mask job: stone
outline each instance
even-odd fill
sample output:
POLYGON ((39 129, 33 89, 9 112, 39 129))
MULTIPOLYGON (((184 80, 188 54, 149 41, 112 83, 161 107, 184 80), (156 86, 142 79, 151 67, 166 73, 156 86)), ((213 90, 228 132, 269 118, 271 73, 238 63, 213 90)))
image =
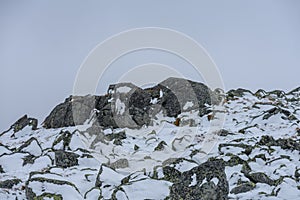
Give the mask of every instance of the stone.
POLYGON ((271 146, 279 146, 283 149, 296 150, 300 151, 300 142, 298 141, 296 141, 290 138, 286 139, 280 138, 277 140, 275 140, 272 136, 264 135, 264 137, 263 135, 258 143, 260 145, 265 145, 270 147, 271 146))
POLYGON ((174 168, 175 167, 166 166, 164 167, 163 168, 164 180, 166 180, 174 183, 176 182, 180 182, 182 178, 182 176, 181 172, 174 168))
POLYGON ((34 118, 29 118, 27 117, 29 116, 25 115, 19 119, 12 125, 11 126, 8 130, 0 134, 0 136, 10 131, 11 130, 15 131, 13 132, 15 133, 19 131, 20 131, 27 126, 31 126, 32 131, 33 130, 37 130, 38 122, 38 120, 34 118))
POLYGON ((92 126, 88 128, 85 132, 86 133, 87 133, 92 137, 93 137, 92 143, 90 144, 90 148, 95 149, 97 144, 100 142, 105 144, 109 144, 106 141, 105 135, 104 135, 103 131, 103 127, 96 125, 92 125, 92 126))
POLYGON ((250 191, 254 189, 255 188, 255 184, 251 182, 245 182, 247 183, 243 183, 239 185, 238 186, 233 188, 230 192, 230 193, 234 194, 245 193, 250 191))
POLYGON ((110 164, 109 165, 110 168, 115 169, 125 168, 129 167, 129 163, 127 159, 120 159, 110 164))
POLYGON ((39 172, 34 172, 32 173, 31 173, 29 178, 26 182, 25 187, 25 194, 27 199, 32 199, 37 200, 48 199, 50 198, 56 200, 60 200, 68 198, 66 197, 73 199, 81 199, 82 197, 79 190, 78 189, 73 183, 63 180, 51 179, 43 177, 36 176, 32 177, 33 174, 42 174, 39 172), (32 188, 47 188, 47 192, 41 193, 43 192, 39 192, 39 194, 35 193, 32 188), (68 191, 67 196, 66 193, 64 192, 60 193, 60 190, 64 191, 68 191), (63 196, 61 194, 66 194, 63 196))
POLYGON ((94 126, 100 126, 106 128, 139 128, 150 125, 154 116, 161 111, 167 116, 172 117, 177 117, 180 113, 198 109, 201 117, 209 112, 206 105, 217 104, 221 103, 219 91, 212 91, 204 84, 180 78, 170 78, 151 88, 142 89, 130 83, 120 83, 109 86, 108 93, 102 96, 86 95, 88 96, 70 96, 65 101, 54 108, 50 114, 46 118, 43 124, 44 128, 57 128, 81 125, 86 122, 90 123, 92 120, 94 126), (156 103, 151 102, 156 98, 156 103))
POLYGON ((30 139, 24 142, 25 143, 21 145, 17 150, 19 152, 26 152, 31 154, 35 156, 40 156, 42 153, 42 149, 38 141, 35 137, 31 137, 30 139))
POLYGON ((109 141, 116 140, 122 140, 127 138, 125 131, 122 131, 118 133, 113 133, 105 135, 105 139, 109 141))
POLYGON ((245 96, 243 95, 246 93, 254 94, 249 90, 244 89, 240 88, 237 88, 239 89, 233 89, 228 91, 227 94, 227 100, 234 100, 234 98, 245 96))
POLYGON ((35 156, 31 155, 28 155, 24 157, 23 160, 23 166, 27 165, 28 164, 33 164, 35 159, 35 156))
POLYGON ((252 173, 247 176, 247 178, 249 178, 252 182, 257 183, 265 183, 272 186, 275 185, 275 181, 269 178, 266 174, 259 172, 255 173, 252 173))
POLYGON ((165 141, 161 141, 157 146, 158 147, 155 147, 154 151, 160 151, 164 150, 164 146, 166 146, 167 145, 165 141))
POLYGON ((44 122, 43 121, 43 126, 46 128, 56 128, 73 126, 78 125, 82 125, 85 121, 89 119, 92 111, 95 107, 95 104, 99 102, 96 101, 100 98, 99 97, 89 95, 85 96, 71 96, 65 100, 65 102, 60 104, 56 106, 46 118, 44 122))
POLYGON ((9 179, 11 180, 0 181, 0 188, 11 189, 13 188, 13 186, 18 184, 22 182, 20 179, 9 179))
POLYGON ((180 78, 171 77, 160 83, 156 86, 152 88, 146 89, 150 94, 152 98, 158 98, 158 102, 163 108, 167 116, 172 117, 177 117, 181 112, 185 111, 189 111, 194 109, 199 110, 199 113, 203 111, 206 104, 218 103, 217 95, 209 89, 206 85, 192 81, 180 78), (186 107, 187 103, 191 105, 187 109, 186 107))
POLYGON ((55 150, 55 162, 57 167, 66 168, 76 166, 78 165, 78 157, 80 157, 79 155, 74 153, 61 150, 57 150, 56 152, 55 150))
POLYGON ((233 134, 228 131, 229 130, 222 129, 220 131, 219 130, 217 134, 220 136, 223 136, 224 137, 228 135, 232 135, 233 134))
POLYGON ((58 137, 55 140, 52 145, 53 150, 55 146, 61 142, 63 143, 63 150, 70 150, 69 144, 70 144, 72 137, 72 133, 68 131, 61 130, 58 137))
POLYGON ((174 174, 176 176, 168 179, 171 180, 175 180, 173 185, 171 186, 169 199, 189 199, 194 200, 192 199, 213 200, 211 199, 219 200, 228 199, 229 188, 228 183, 226 178, 224 161, 222 160, 211 158, 210 160, 202 164, 197 167, 192 168, 191 170, 184 172, 180 175, 178 171, 174 174), (217 184, 216 182, 212 180, 217 180, 217 184), (194 177, 194 181, 192 177, 194 177))
POLYGON ((139 150, 140 147, 139 146, 135 144, 134 147, 134 148, 135 151, 139 150))

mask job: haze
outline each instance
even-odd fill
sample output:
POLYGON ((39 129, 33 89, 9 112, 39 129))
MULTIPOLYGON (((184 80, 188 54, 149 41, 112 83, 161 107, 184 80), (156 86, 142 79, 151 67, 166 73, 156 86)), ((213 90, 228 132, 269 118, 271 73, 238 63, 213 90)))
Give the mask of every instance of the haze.
MULTIPOLYGON (((0 90, 1 94, 0 115, 0 132, 8 128, 15 121, 24 114, 38 118, 40 124, 53 108, 71 94, 76 74, 82 62, 93 48, 102 41, 115 34, 129 29, 143 27, 161 27, 173 29, 189 35, 204 47, 216 63, 222 75, 226 89, 243 87, 254 91, 260 88, 267 90, 280 89, 287 91, 300 86, 299 76, 300 72, 300 1, 292 0, 239 1, 235 0, 225 1, 190 1, 186 2, 170 0, 162 1, 84 1, 75 0, 59 1, 8 1, 2 0, 0 4, 0 90)), ((148 51, 133 53, 112 64, 110 70, 99 84, 98 93, 104 93, 109 83, 113 83, 120 79, 123 73, 135 66, 150 62, 161 63, 172 67, 189 78, 201 81, 195 74, 192 67, 177 57, 166 53, 148 50, 148 51)))

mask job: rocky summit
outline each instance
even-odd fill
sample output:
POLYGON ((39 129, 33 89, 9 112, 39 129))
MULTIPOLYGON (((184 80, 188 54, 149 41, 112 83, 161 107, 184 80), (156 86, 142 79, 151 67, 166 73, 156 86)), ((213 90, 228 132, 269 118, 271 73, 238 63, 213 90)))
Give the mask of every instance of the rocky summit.
POLYGON ((110 85, 106 95, 71 96, 52 110, 40 126, 37 120, 26 115, 18 120, 6 131, 0 134, 0 199, 121 199, 142 199, 199 200, 260 199, 281 200, 300 199, 300 88, 287 92, 277 90, 268 92, 261 89, 256 92, 243 89, 236 89, 225 92, 219 89, 212 90, 202 83, 178 78, 170 78, 150 88, 141 88, 129 83, 121 83, 110 85))

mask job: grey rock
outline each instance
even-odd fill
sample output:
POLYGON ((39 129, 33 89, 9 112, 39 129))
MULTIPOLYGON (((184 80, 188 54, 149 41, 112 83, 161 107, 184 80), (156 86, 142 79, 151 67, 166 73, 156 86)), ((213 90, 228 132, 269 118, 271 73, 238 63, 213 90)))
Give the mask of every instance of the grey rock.
POLYGON ((169 199, 200 199, 207 200, 216 199, 214 200, 228 199, 229 188, 228 183, 226 178, 224 161, 216 159, 210 159, 210 160, 188 171, 184 172, 179 175, 179 172, 174 173, 172 174, 178 177, 173 177, 168 180, 175 180, 175 181, 170 190, 170 194, 169 199), (193 180, 192 179, 193 176, 196 176, 196 184, 192 185, 193 180), (210 181, 214 178, 218 179, 218 183, 216 184, 212 181, 210 181), (202 184, 205 178, 207 182, 202 184))
POLYGON ((265 135, 263 136, 262 136, 260 141, 258 143, 259 145, 274 146, 279 146, 283 149, 296 150, 300 151, 300 142, 298 141, 296 141, 290 138, 286 139, 280 138, 277 140, 276 140, 271 136, 265 135))
POLYGON ((254 95, 259 98, 263 98, 269 94, 265 91, 266 90, 261 89, 257 90, 257 93, 256 91, 254 95))
POLYGON ((123 158, 125 159, 120 159, 108 165, 110 168, 114 169, 125 168, 129 167, 129 163, 127 159, 123 158))
POLYGON ((55 160, 56 166, 63 168, 66 168, 76 166, 78 165, 78 159, 79 155, 71 152, 67 152, 62 150, 58 150, 56 151, 55 152, 55 160))
POLYGON ((122 131, 118 133, 113 133, 105 135, 105 139, 109 141, 116 140, 122 140, 127 138, 126 135, 125 131, 122 131))
MULTIPOLYGON (((152 98, 157 98, 160 105, 166 115, 170 117, 175 117, 181 113, 180 103, 179 102, 176 96, 172 91, 172 90, 165 86, 161 84, 158 84, 158 85, 152 88, 146 89, 147 92, 149 92, 152 98), (163 96, 161 97, 160 98, 160 94, 162 91, 163 96)), ((155 111, 157 112, 161 111, 159 110, 155 111)), ((155 112, 154 115, 156 114, 155 112)))
POLYGON ((279 113, 283 114, 282 118, 288 120, 298 120, 296 116, 294 115, 289 111, 278 107, 275 107, 265 112, 266 113, 263 117, 264 120, 266 120, 275 115, 279 113))
POLYGON ((241 97, 246 93, 254 94, 249 90, 244 89, 240 88, 237 88, 239 89, 233 89, 228 91, 227 94, 227 100, 233 100, 234 98, 241 97))
MULTIPOLYGON (((24 150, 25 148, 31 145, 32 142, 36 142, 42 152, 42 149, 37 139, 33 137, 30 138, 30 139, 25 142, 23 142, 25 143, 21 145, 17 150, 19 152, 25 151, 24 150)), ((28 153, 30 153, 29 151, 28 153)))
POLYGON ((11 180, 0 181, 0 188, 11 189, 13 188, 13 186, 18 184, 22 182, 20 179, 9 179, 11 180))
POLYGON ((92 111, 95 107, 95 105, 98 105, 99 97, 89 95, 87 96, 71 96, 65 100, 65 102, 60 104, 54 108, 50 114, 45 120, 42 125, 46 128, 56 128, 73 126, 82 124, 87 120, 89 119, 92 111))
POLYGON ((59 134, 59 135, 54 141, 52 145, 53 150, 55 146, 55 145, 59 144, 61 141, 63 144, 63 150, 70 150, 69 144, 70 144, 72 137, 72 133, 71 133, 68 131, 66 131, 62 130, 59 134))
POLYGON ((96 136, 93 140, 90 146, 90 148, 95 149, 97 144, 97 143, 102 142, 100 143, 108 144, 105 139, 105 135, 104 135, 102 127, 94 125, 90 127, 85 131, 91 136, 96 136))
POLYGON ((170 117, 177 117, 183 111, 198 109, 201 116, 209 112, 205 104, 217 104, 221 102, 219 93, 216 91, 211 91, 206 85, 188 80, 177 78, 170 78, 151 88, 142 89, 130 83, 120 83, 109 86, 108 93, 103 96, 71 96, 62 103, 55 107, 48 117, 44 121, 43 126, 46 128, 56 128, 80 125, 87 121, 89 122, 93 121, 94 125, 106 128, 139 128, 145 125, 147 126, 151 124, 151 119, 159 112, 163 110, 165 114, 170 117), (186 102, 192 102, 192 106, 185 108, 186 102), (150 101, 156 97, 157 103, 153 105, 150 101), (123 91, 122 88, 130 89, 123 91))
POLYGON ((228 130, 222 129, 220 131, 219 130, 217 134, 220 136, 224 136, 224 137, 228 135, 232 135, 232 132, 231 134, 228 130))
POLYGON ((43 177, 32 177, 32 175, 43 174, 45 173, 37 172, 31 172, 29 178, 26 182, 25 187, 25 194, 27 199, 42 199, 49 198, 53 199, 62 200, 63 199, 62 195, 57 192, 57 188, 52 191, 49 188, 47 192, 40 194, 42 195, 37 195, 35 192, 34 194, 31 183, 33 183, 33 182, 42 184, 47 183, 51 184, 55 187, 61 188, 67 186, 69 192, 75 192, 79 194, 80 194, 79 190, 78 189, 73 183, 66 181, 62 180, 50 179, 43 177), (70 187, 72 188, 70 191, 70 187))
POLYGON ((162 151, 163 150, 165 145, 167 145, 165 141, 161 141, 157 146, 158 147, 155 147, 154 151, 162 151))
POLYGON ((174 168, 175 167, 166 166, 164 167, 163 168, 164 179, 171 182, 176 183, 176 182, 180 182, 182 178, 182 176, 181 172, 174 168))
POLYGON ((137 145, 134 145, 134 150, 136 151, 140 149, 141 148, 137 145))
POLYGON ((200 111, 200 115, 202 115, 206 104, 218 103, 217 95, 209 89, 206 85, 192 81, 184 79, 171 77, 160 83, 155 87, 149 89, 147 90, 152 92, 151 96, 157 98, 161 90, 163 95, 159 100, 160 103, 165 110, 167 116, 171 117, 175 117, 183 111, 187 111, 196 109, 200 111), (191 102, 193 104, 189 108, 185 109, 184 108, 187 102, 191 102))
POLYGON ((239 185, 231 190, 230 193, 234 194, 245 193, 254 189, 255 188, 255 184, 251 182, 247 182, 245 183, 241 183, 243 184, 239 185))
POLYGON ((23 166, 27 165, 28 164, 33 164, 36 157, 32 155, 28 155, 24 157, 23 160, 23 166))
POLYGON ((120 128, 124 127, 137 128, 149 124, 148 110, 150 109, 150 105, 151 97, 147 92, 140 88, 130 83, 120 83, 115 85, 112 95, 113 101, 114 102, 112 110, 114 115, 114 119, 120 128), (118 105, 117 101, 124 103, 123 113, 119 111, 118 105), (131 88, 128 92, 121 91, 122 88, 131 88))
POLYGON ((247 178, 249 178, 252 182, 257 183, 265 183, 272 186, 275 185, 275 181, 269 178, 266 174, 259 172, 255 173, 252 173, 247 176, 247 178))
POLYGON ((38 125, 38 120, 34 118, 29 118, 27 117, 29 116, 25 115, 19 119, 12 125, 11 126, 8 130, 0 134, 0 136, 10 131, 11 130, 15 131, 13 132, 15 133, 21 130, 27 126, 31 126, 32 130, 36 130, 38 125))

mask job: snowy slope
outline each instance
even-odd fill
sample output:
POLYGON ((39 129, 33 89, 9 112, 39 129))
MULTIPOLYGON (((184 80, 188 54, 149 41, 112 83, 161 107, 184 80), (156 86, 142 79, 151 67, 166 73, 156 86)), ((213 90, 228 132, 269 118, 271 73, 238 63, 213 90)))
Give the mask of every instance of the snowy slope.
POLYGON ((127 128, 105 129, 93 126, 89 123, 74 127, 66 127, 54 129, 47 129, 40 127, 33 131, 30 125, 16 132, 12 129, 0 135, 0 199, 158 199, 273 199, 300 199, 300 128, 299 124, 300 114, 300 89, 286 94, 278 91, 268 93, 261 90, 254 94, 245 90, 233 90, 228 92, 224 105, 225 122, 223 128, 213 131, 208 141, 207 136, 211 127, 218 116, 217 112, 199 116, 197 111, 193 110, 181 113, 178 117, 181 122, 175 125, 176 118, 167 117, 160 113, 155 117, 153 125, 135 129, 127 128), (211 144, 210 148, 204 148, 205 144, 211 144))

